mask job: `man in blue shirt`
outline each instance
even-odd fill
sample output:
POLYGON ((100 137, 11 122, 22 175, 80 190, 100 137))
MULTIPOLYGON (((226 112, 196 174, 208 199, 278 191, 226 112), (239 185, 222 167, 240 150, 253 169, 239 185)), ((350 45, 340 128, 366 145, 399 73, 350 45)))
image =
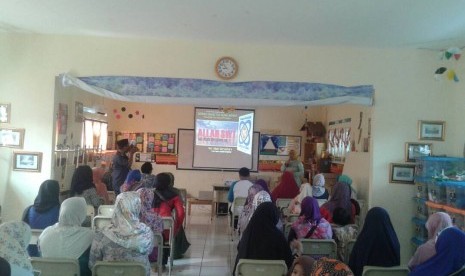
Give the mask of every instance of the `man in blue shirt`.
POLYGON ((117 141, 117 148, 118 146, 117 153, 113 156, 112 163, 112 185, 116 196, 120 193, 120 187, 124 182, 128 174, 131 169, 131 167, 133 160, 134 153, 138 150, 136 146, 130 146, 128 139, 124 139, 117 141), (129 153, 129 156, 126 154, 129 153))

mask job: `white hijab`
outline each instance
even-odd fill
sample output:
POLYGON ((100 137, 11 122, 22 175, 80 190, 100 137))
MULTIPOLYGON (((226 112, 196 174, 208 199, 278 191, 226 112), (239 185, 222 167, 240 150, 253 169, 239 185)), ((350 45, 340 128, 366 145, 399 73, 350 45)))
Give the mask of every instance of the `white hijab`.
POLYGON ((313 179, 313 190, 312 194, 314 197, 318 197, 324 194, 325 192, 325 179, 323 174, 316 174, 313 179))
POLYGON ((61 204, 59 218, 59 222, 52 226, 46 228, 40 236, 39 239, 39 246, 42 256, 42 257, 57 258, 65 258, 78 259, 90 246, 94 237, 94 233, 91 229, 80 226, 86 217, 86 202, 84 198, 80 197, 73 197, 67 199, 61 204))
POLYGON ((12 276, 14 268, 16 267, 20 269, 17 271, 29 272, 32 274, 33 269, 26 249, 28 245, 31 238, 31 231, 29 225, 21 221, 16 221, 12 222, 7 222, 0 225, 0 257, 4 258, 10 264, 12 271, 12 276))
POLYGON ((305 197, 310 196, 311 198, 312 194, 312 188, 310 184, 309 183, 305 183, 300 186, 300 192, 297 196, 297 199, 299 203, 300 204, 305 197))

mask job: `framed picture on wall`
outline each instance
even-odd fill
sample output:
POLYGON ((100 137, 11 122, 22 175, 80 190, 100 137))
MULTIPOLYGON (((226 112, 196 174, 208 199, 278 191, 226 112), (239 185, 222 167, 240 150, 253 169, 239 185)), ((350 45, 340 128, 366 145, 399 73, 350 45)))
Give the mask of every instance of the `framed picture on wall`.
POLYGON ((405 162, 415 162, 415 158, 427 156, 431 156, 432 154, 432 143, 421 143, 407 142, 405 145, 405 162))
POLYGON ((9 123, 10 121, 10 104, 8 104, 0 103, 0 123, 9 123))
POLYGON ((25 129, 2 128, 1 128, 0 129, 0 146, 3 147, 19 148, 23 148, 24 137, 25 133, 25 129))
POLYGON ((41 152, 14 152, 13 161, 13 170, 18 171, 39 172, 40 172, 41 168, 42 154, 41 152))
POLYGON ((419 135, 418 133, 419 140, 429 140, 444 141, 445 137, 445 122, 443 121, 424 121, 420 120, 418 123, 418 129, 419 135))
POLYGON ((395 163, 391 163, 390 165, 390 169, 389 182, 391 183, 410 184, 414 184, 415 168, 415 164, 407 164, 395 163))

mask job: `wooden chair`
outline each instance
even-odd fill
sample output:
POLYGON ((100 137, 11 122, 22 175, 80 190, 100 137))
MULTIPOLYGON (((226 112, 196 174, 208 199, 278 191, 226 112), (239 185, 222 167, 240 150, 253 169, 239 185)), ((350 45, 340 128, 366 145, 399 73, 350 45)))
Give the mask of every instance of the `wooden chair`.
POLYGON ((244 259, 240 259, 236 267, 235 276, 282 276, 287 274, 287 267, 286 263, 282 260, 264 260, 244 259))
POLYGON ((55 258, 45 258, 31 257, 31 263, 35 272, 39 272, 41 276, 80 276, 80 269, 78 261, 73 259, 55 258))
POLYGON ((95 276, 117 276, 115 275, 122 276, 146 276, 146 270, 145 266, 141 263, 135 262, 116 262, 98 261, 92 269, 92 275, 95 276))
POLYGON ((95 216, 92 221, 92 228, 94 231, 98 231, 100 230, 107 225, 108 225, 112 222, 111 221, 112 218, 107 216, 103 216, 97 215, 99 216, 95 216))
POLYGON ((100 205, 98 209, 98 215, 103 216, 111 217, 113 214, 115 207, 114 205, 100 205))
POLYGON ((362 276, 407 276, 409 273, 409 269, 405 266, 384 267, 372 266, 364 266, 362 276))
POLYGON ((303 247, 303 255, 308 255, 315 259, 318 259, 322 257, 327 257, 333 259, 337 259, 337 246, 336 242, 332 239, 328 239, 324 240, 320 239, 300 239, 303 247))

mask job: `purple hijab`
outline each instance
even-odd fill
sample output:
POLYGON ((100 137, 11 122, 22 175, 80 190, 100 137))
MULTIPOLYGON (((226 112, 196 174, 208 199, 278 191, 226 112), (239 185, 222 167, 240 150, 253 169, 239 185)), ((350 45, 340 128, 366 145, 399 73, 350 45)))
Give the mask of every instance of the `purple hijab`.
POLYGON ((315 198, 308 196, 302 199, 300 216, 305 216, 305 220, 311 222, 311 223, 315 222, 319 222, 321 218, 321 215, 319 207, 318 202, 315 198))
POLYGON ((268 188, 267 182, 266 181, 262 179, 258 179, 255 183, 256 185, 260 185, 263 189, 265 191, 270 194, 270 192, 268 188))
POLYGON ((340 207, 346 210, 352 217, 352 205, 350 199, 350 192, 351 194, 350 187, 346 183, 340 182, 336 182, 333 187, 332 190, 332 194, 329 201, 325 203, 320 207, 322 208, 326 208, 331 214, 332 216, 333 211, 338 207, 340 207))

